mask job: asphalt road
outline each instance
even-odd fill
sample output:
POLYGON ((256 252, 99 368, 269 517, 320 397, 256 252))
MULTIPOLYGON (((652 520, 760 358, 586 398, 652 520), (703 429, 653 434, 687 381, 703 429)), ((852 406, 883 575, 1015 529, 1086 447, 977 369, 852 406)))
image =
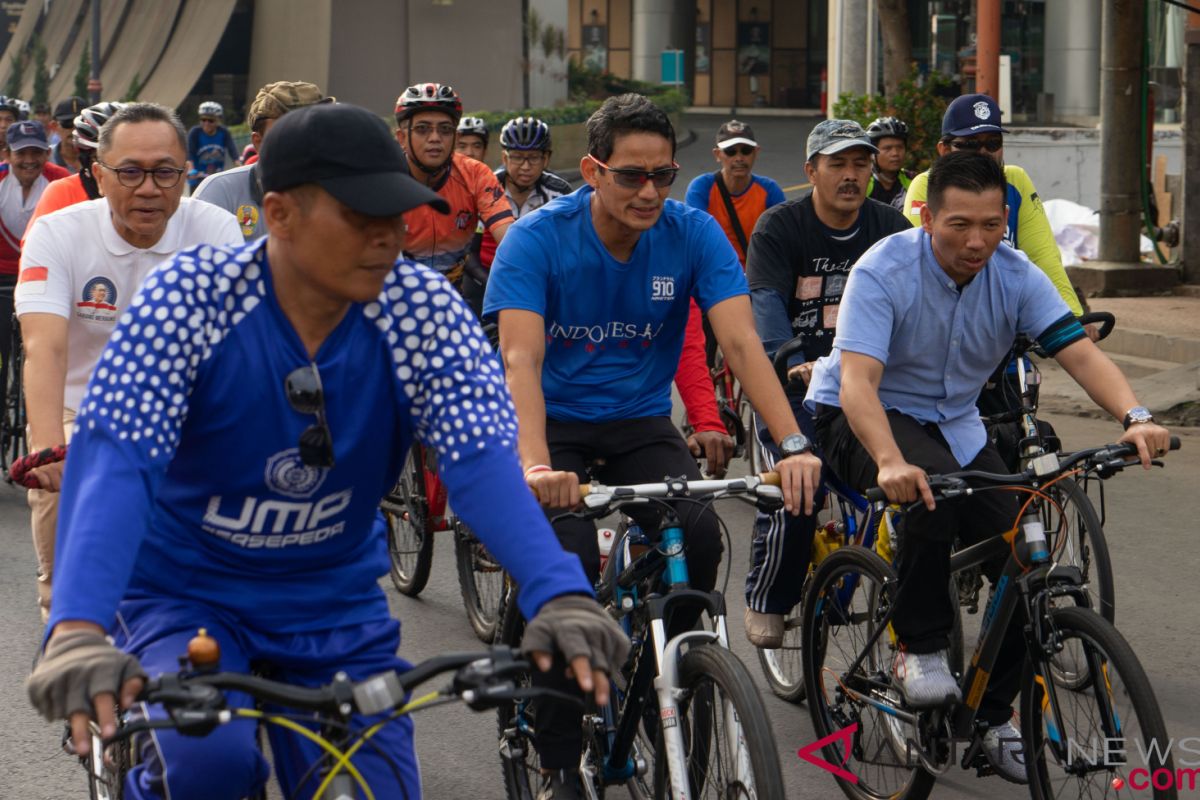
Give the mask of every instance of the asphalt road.
MULTIPOLYGON (((1200 736, 1200 692, 1197 687, 1200 646, 1197 636, 1200 602, 1194 590, 1199 559, 1193 542, 1200 513, 1195 487, 1200 486, 1200 429, 1183 430, 1184 449, 1168 458, 1168 468, 1149 475, 1127 473, 1108 483, 1108 538, 1116 570, 1117 624, 1143 660, 1174 738, 1200 736)), ((41 637, 34 587, 35 566, 24 499, 18 490, 0 485, 0 632, 0 708, 8 722, 0 733, 0 799, 59 800, 87 796, 81 769, 58 749, 61 725, 44 723, 30 709, 22 686, 41 637)), ((493 715, 477 715, 457 705, 423 711, 417 718, 417 743, 428 798, 503 798, 493 715)), ((728 598, 733 649, 751 669, 764 695, 784 767, 789 798, 818 799, 840 796, 828 774, 798 759, 796 750, 815 739, 805 706, 788 705, 771 695, 759 672, 756 654, 742 634, 742 582, 747 566, 751 512, 739 504, 726 503, 721 512, 733 535, 728 598)), ((396 614, 404 623, 401 654, 415 662, 443 652, 478 648, 462 610, 450 538, 439 540, 430 584, 418 601, 398 595, 384 582, 396 614)), ((804 140, 814 120, 748 117, 763 148, 756 170, 777 179, 792 198, 802 191, 804 140)), ((716 166, 710 153, 712 138, 723 118, 696 115, 685 118, 685 125, 696 132, 698 142, 678 152, 683 174, 671 193, 682 200, 689 179, 716 166)), ((1020 798, 1028 795, 1021 787, 953 770, 937 783, 935 798, 1020 798)), ((1114 423, 1070 416, 1054 416, 1067 448, 1089 446, 1114 439, 1119 430, 1114 423)))
MULTIPOLYGON (((1118 624, 1146 666, 1173 737, 1200 736, 1200 693, 1197 689, 1197 665, 1200 661, 1196 621, 1200 607, 1194 588, 1197 559, 1193 541, 1199 509, 1195 491, 1200 482, 1200 430, 1185 429, 1183 450, 1170 456, 1167 468, 1148 475, 1127 473, 1108 483, 1108 538, 1115 562, 1118 624)), ((25 505, 17 490, 0 486, 0 579, 0 707, 7 722, 0 734, 0 799, 61 800, 87 796, 81 769, 58 749, 61 727, 38 720, 28 705, 22 687, 42 631, 35 607, 34 564, 25 505)), ((475 714, 458 705, 421 712, 417 719, 418 746, 427 798, 501 798, 503 794, 492 716, 475 714)), ((815 739, 805 706, 792 706, 771 696, 759 671, 754 650, 742 636, 742 582, 749 550, 750 511, 739 504, 726 503, 721 511, 733 537, 729 591, 731 637, 734 650, 750 668, 763 691, 785 771, 789 797, 817 800, 839 796, 830 776, 796 757, 796 750, 815 739)), ((395 612, 405 624, 401 653, 414 662, 442 652, 477 648, 461 607, 450 538, 438 540, 432 581, 419 600, 401 597, 384 581, 395 612)), ((1020 787, 954 770, 938 783, 935 798, 1020 798, 1028 795, 1020 787)), ((1119 429, 1113 423, 1068 416, 1054 418, 1068 448, 1089 446, 1113 439, 1119 429)))

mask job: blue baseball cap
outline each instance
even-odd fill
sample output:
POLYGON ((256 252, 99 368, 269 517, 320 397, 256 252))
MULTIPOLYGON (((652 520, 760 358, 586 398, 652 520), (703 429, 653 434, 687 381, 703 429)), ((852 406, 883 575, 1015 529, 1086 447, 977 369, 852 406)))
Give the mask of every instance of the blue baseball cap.
POLYGON ((971 94, 958 97, 950 103, 943 117, 942 136, 970 136, 983 133, 994 132, 1007 133, 1007 130, 1001 127, 1001 111, 995 100, 985 94, 971 94))
POLYGON ((50 147, 45 129, 40 122, 28 120, 12 124, 7 131, 7 144, 12 153, 30 146, 49 151, 50 147))

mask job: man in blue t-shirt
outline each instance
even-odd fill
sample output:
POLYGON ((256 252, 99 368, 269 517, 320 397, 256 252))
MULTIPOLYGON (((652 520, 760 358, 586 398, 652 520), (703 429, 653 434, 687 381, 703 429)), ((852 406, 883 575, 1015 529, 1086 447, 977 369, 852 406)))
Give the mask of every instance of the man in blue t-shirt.
MULTIPOLYGON (((1014 528, 1019 518, 1021 499, 1012 492, 979 492, 958 502, 935 505, 925 476, 967 470, 1007 473, 1003 460, 987 437, 976 406, 979 391, 1018 333, 1034 337, 1105 411, 1125 420, 1124 442, 1136 443, 1143 465, 1167 452, 1169 436, 1139 404, 1122 373, 1090 340, 1048 278, 1022 253, 1004 244, 1006 181, 1000 164, 983 154, 960 152, 941 157, 929 172, 927 204, 921 209, 922 227, 882 239, 851 270, 842 300, 833 351, 815 365, 806 403, 815 414, 816 436, 828 464, 842 480, 859 491, 878 485, 893 503, 925 503, 905 514, 898 567, 900 583, 892 624, 900 646, 892 671, 910 706, 930 707, 961 698, 946 659, 954 612, 948 596, 951 544, 956 538, 968 545, 1014 528)), ((1012 722, 1012 702, 1018 690, 1023 657, 1022 620, 1011 621, 987 687, 978 705, 979 719, 988 725, 982 744, 989 763, 1005 779, 1022 783, 1026 780, 1020 732, 1012 722)), ((984 569, 996 581, 1004 562, 1003 558, 984 569)))
POLYGON ((188 178, 190 190, 195 190, 204 178, 225 169, 227 152, 234 166, 241 166, 241 161, 231 132, 222 124, 223 108, 220 104, 213 101, 201 102, 199 109, 200 123, 192 128, 188 134, 188 158, 192 165, 188 178))
MULTIPOLYGON (((622 664, 629 642, 593 599, 577 559, 562 550, 522 477, 516 454, 516 419, 497 361, 472 313, 445 279, 422 265, 396 260, 404 244, 403 213, 424 203, 446 211, 445 201, 406 176, 403 153, 382 121, 364 108, 327 104, 295 110, 278 121, 264 141, 260 167, 268 237, 237 247, 201 246, 181 253, 150 274, 112 335, 81 403, 65 472, 59 516, 58 579, 44 653, 27 686, 32 702, 50 720, 68 717, 76 750, 86 754, 88 718, 94 715, 104 736, 115 732, 114 699, 130 709, 145 675, 172 670, 199 626, 221 645, 221 668, 240 672, 264 662, 289 683, 326 684, 341 670, 355 680, 407 666, 396 654, 401 638, 378 580, 389 568, 379 508, 415 438, 434 450, 456 510, 519 583, 518 603, 531 622, 523 643, 544 670, 561 649, 582 689, 607 702, 607 671, 622 664), (332 158, 323 143, 342 143, 332 158)), ((238 798, 259 795, 269 774, 252 726, 231 725, 200 739, 162 729, 136 746, 143 758, 126 779, 125 798, 238 798)), ((411 724, 407 715, 383 728, 352 760, 379 796, 421 796, 411 724)), ((273 759, 284 796, 293 797, 321 752, 307 741, 271 733, 273 759)), ((353 719, 356 729, 382 718, 353 719)))
MULTIPOLYGON (((666 198, 676 174, 674 130, 667 116, 644 96, 629 94, 608 99, 587 123, 588 151, 579 164, 586 186, 518 219, 499 246, 485 297, 484 316, 498 316, 502 354, 519 421, 519 452, 528 482, 552 517, 576 505, 590 464, 603 458, 597 477, 608 484, 659 481, 666 475, 700 478, 694 459, 672 422, 670 386, 678 365, 692 298, 706 312, 731 367, 787 456, 779 462, 787 508, 794 513, 809 509, 819 479, 820 461, 811 455, 755 332, 745 280, 733 249, 711 215, 666 198)), ((578 797, 579 718, 539 710, 536 743, 548 781, 546 797, 578 797)), ((690 586, 707 591, 715 585, 722 549, 716 519, 687 503, 676 508, 686 530, 690 586)), ((592 522, 566 517, 553 525, 563 547, 579 556, 589 579, 597 578, 600 557, 592 522)), ((644 530, 655 532, 658 515, 653 508, 638 518, 644 530)))

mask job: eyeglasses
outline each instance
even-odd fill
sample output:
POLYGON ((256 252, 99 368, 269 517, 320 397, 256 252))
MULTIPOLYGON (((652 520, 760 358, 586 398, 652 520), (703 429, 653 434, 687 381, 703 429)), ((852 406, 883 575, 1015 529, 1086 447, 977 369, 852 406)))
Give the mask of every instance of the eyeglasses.
POLYGON ((723 153, 728 157, 732 157, 736 155, 749 156, 753 154, 756 150, 756 148, 746 145, 734 145, 723 149, 723 153))
POLYGON ((201 117, 200 120, 202 122, 216 123, 219 121, 215 118, 207 117, 201 117))
POLYGON ((546 154, 541 152, 525 155, 516 155, 506 151, 506 157, 509 162, 515 166, 521 165, 538 166, 544 163, 546 159, 546 154))
POLYGON ((181 168, 168 167, 162 166, 150 169, 132 166, 113 167, 97 160, 97 163, 115 173, 120 184, 128 188, 138 188, 143 184, 147 176, 153 176, 154 185, 162 189, 168 189, 176 186, 185 170, 181 168))
POLYGON ((985 150, 990 153, 995 153, 1003 148, 1003 141, 1002 137, 985 139, 973 138, 955 139, 951 140, 950 145, 954 150, 977 152, 981 150, 985 150))
POLYGON ((456 128, 454 124, 450 123, 436 124, 438 125, 423 123, 410 126, 411 133, 424 138, 430 136, 435 130, 440 137, 452 137, 456 132, 456 128))
POLYGON ((333 467, 335 462, 332 435, 326 419, 324 398, 320 375, 314 363, 293 370, 285 379, 286 394, 289 404, 298 413, 315 415, 317 421, 301 433, 298 445, 301 462, 307 466, 327 469, 333 467))
POLYGON ((602 170, 610 172, 615 183, 623 188, 640 189, 649 181, 658 189, 666 188, 672 185, 676 178, 680 168, 678 164, 673 162, 672 167, 653 171, 647 171, 623 168, 613 168, 589 153, 588 157, 602 170))

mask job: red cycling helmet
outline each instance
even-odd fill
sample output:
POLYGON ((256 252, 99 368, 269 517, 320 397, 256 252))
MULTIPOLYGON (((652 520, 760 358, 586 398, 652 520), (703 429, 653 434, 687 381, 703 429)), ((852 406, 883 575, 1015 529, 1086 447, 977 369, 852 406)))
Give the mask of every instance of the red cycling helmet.
POLYGON ((407 87, 397 100, 395 110, 396 120, 399 125, 420 111, 440 111, 448 114, 456 124, 462 116, 463 110, 462 102, 458 95, 450 86, 437 83, 422 83, 407 87))

